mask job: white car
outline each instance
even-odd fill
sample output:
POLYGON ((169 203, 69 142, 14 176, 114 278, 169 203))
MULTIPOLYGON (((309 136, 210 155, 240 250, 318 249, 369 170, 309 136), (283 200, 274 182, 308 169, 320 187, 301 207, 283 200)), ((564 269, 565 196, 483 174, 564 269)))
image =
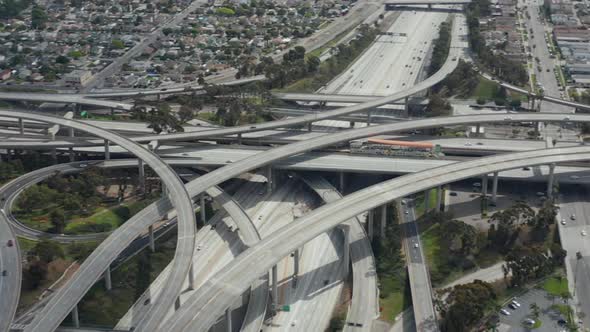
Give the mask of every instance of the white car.
POLYGON ((511 314, 508 310, 504 309, 502 309, 501 308, 500 313, 507 316, 511 315, 511 314))
POLYGON ((587 234, 588 233, 584 230, 582 230, 581 233, 582 236, 586 236, 587 234))
POLYGON ((407 216, 409 213, 409 211, 407 210, 404 212, 407 216))
POLYGON ((418 248, 419 247, 418 243, 415 243, 414 246, 414 248, 418 248))
POLYGON ((521 304, 515 300, 512 300, 511 303, 515 305, 517 307, 521 307, 521 304))
POLYGON ((561 221, 561 223, 562 225, 566 225, 566 220, 562 218, 561 221))

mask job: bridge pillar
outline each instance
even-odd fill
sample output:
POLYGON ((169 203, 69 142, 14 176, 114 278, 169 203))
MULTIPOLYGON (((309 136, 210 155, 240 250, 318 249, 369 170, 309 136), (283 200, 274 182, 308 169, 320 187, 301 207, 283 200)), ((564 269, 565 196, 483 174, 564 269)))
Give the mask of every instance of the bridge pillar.
POLYGON ((238 133, 237 138, 237 142, 240 146, 242 143, 242 134, 240 133, 238 133))
POLYGON ((553 163, 549 165, 549 171, 547 189, 547 197, 549 198, 553 198, 554 177, 555 164, 556 163, 553 163))
POLYGON ((294 251, 293 259, 294 267, 294 273, 293 273, 295 278, 298 276, 299 272, 299 268, 300 252, 299 248, 294 251))
POLYGON ((428 5, 428 9, 432 9, 432 4, 428 4, 427 7, 428 5))
POLYGON ((111 273, 111 269, 109 264, 104 274, 105 282, 105 286, 107 291, 110 291, 112 288, 111 273))
POLYGON ((529 95, 530 104, 529 106, 531 110, 534 110, 535 108, 535 100, 536 100, 534 96, 533 95, 529 95))
POLYGON ((385 238, 386 223, 387 211, 387 206, 385 203, 381 208, 381 215, 380 232, 380 236, 381 238, 385 238))
POLYGON ((308 131, 311 132, 312 132, 312 122, 310 122, 306 125, 308 126, 308 131))
POLYGON ((151 251, 154 252, 155 252, 155 242, 153 225, 151 225, 148 227, 149 239, 149 246, 151 251))
POLYGON ((405 97, 404 102, 404 111, 403 116, 407 118, 409 115, 409 97, 405 97))
POLYGON ((371 124, 371 110, 368 110, 367 113, 367 126, 370 126, 371 124))
POLYGON ((482 194, 485 199, 487 197, 488 185, 488 175, 486 174, 485 173, 482 177, 482 194))
POLYGON ((24 135, 24 123, 22 118, 18 118, 19 131, 20 135, 24 135))
POLYGON ((233 328, 232 327, 231 310, 231 308, 227 308, 225 312, 226 327, 226 331, 228 332, 232 332, 233 328))
POLYGON ((110 160, 110 141, 106 139, 105 138, 104 143, 105 157, 104 155, 105 160, 110 160))
POLYGON ((339 189, 340 193, 344 194, 345 182, 345 178, 344 172, 340 171, 339 174, 339 189))
POLYGON ((72 317, 72 321, 75 328, 79 328, 80 326, 78 308, 77 303, 72 310, 71 313, 72 317))
POLYGON ((138 160, 138 172, 139 190, 142 194, 145 193, 145 172, 143 160, 139 159, 138 160))
POLYGON ((341 225, 340 227, 343 233, 344 239, 343 258, 344 270, 344 274, 346 277, 349 273, 350 267, 350 253, 349 232, 349 226, 347 225, 341 225))
POLYGON ((497 198, 498 178, 498 172, 494 172, 493 174, 492 193, 492 202, 496 204, 497 198))
POLYGON ((272 300, 272 309, 273 315, 275 314, 278 309, 278 276, 277 265, 272 266, 272 296, 271 294, 272 300))
POLYGON ((430 207, 429 208, 430 202, 430 189, 428 189, 424 191, 424 212, 425 214, 429 211, 430 207))
POLYGON ((160 101, 161 97, 160 94, 156 94, 157 101, 160 101))
POLYGON ((267 193, 272 193, 274 185, 273 181, 273 177, 272 166, 270 165, 269 164, 266 168, 267 186, 267 193))
POLYGON ((481 127, 482 126, 478 123, 477 125, 476 123, 476 137, 480 137, 481 127))
POLYGON ((355 124, 355 122, 353 121, 349 121, 349 128, 354 128, 355 124))
POLYGON ((374 240, 373 239, 374 233, 374 224, 373 226, 374 217, 373 210, 368 210, 368 222, 367 220, 368 226, 368 236, 370 241, 374 240))
POLYGON ((442 205, 442 196, 443 190, 442 186, 438 186, 437 189, 437 194, 436 207, 436 211, 439 212, 441 211, 442 205))
POLYGON ((205 194, 203 193, 201 193, 199 197, 200 201, 200 216, 203 223, 204 225, 207 221, 206 216, 206 209, 205 198, 205 194))
MULTIPOLYGON (((70 162, 74 162, 75 160, 75 153, 73 147, 70 147, 68 148, 69 152, 69 158, 70 162)), ((69 137, 73 137, 75 136, 74 131, 74 129, 70 127, 71 128, 68 128, 69 137)))

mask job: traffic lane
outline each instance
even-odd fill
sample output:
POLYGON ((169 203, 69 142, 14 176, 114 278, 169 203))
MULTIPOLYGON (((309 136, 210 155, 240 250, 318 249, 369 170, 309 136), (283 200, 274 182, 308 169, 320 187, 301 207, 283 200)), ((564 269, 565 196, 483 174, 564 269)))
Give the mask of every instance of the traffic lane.
POLYGON ((0 331, 8 331, 10 325, 14 318, 19 301, 21 285, 21 263, 19 247, 15 236, 11 229, 8 221, 4 213, 0 211, 0 303, 0 331), (8 244, 11 240, 11 245, 8 244))
POLYGON ((410 259, 409 263, 423 264, 424 262, 421 251, 418 228, 415 219, 415 213, 413 207, 406 206, 404 210, 404 222, 402 225, 404 229, 406 241, 408 244, 408 254, 410 259), (406 211, 408 212, 406 215, 406 211))
POLYGON ((584 326, 590 326, 590 317, 587 313, 590 313, 590 283, 587 282, 590 280, 590 257, 584 257, 581 259, 577 259, 575 255, 572 255, 570 262, 574 272, 574 279, 576 296, 579 302, 574 304, 577 312, 586 313, 586 315, 579 315, 582 320, 584 326))

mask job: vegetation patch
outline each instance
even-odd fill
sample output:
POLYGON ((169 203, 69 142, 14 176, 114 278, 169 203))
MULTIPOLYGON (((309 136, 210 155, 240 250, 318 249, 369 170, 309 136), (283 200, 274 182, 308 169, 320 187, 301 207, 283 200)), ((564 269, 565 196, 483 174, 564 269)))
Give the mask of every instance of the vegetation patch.
POLYGON ((559 297, 569 294, 568 282, 567 279, 560 276, 554 277, 549 278, 544 282, 542 287, 545 291, 553 296, 559 297))

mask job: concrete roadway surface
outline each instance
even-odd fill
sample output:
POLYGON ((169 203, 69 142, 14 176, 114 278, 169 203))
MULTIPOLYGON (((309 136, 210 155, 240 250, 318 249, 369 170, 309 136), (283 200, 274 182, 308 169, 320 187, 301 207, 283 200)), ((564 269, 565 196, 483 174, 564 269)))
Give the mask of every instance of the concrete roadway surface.
POLYGON ((403 245, 406 254, 408 275, 410 284, 414 315, 418 332, 439 331, 434 307, 432 289, 427 264, 424 257, 417 224, 413 199, 406 199, 406 204, 403 208, 402 220, 402 224, 404 232, 403 245))
MULTIPOLYGON (((196 242, 199 249, 193 260, 195 268, 195 290, 214 273, 229 263, 241 252, 246 248, 236 236, 236 228, 244 227, 221 211, 213 216, 203 228, 198 232, 196 242)), ((233 197, 245 210, 247 214, 251 216, 256 228, 264 235, 265 229, 271 226, 270 221, 275 219, 270 217, 279 209, 283 209, 280 215, 286 217, 291 209, 293 186, 288 183, 281 187, 270 195, 266 194, 262 176, 256 175, 240 188, 233 197)), ((268 279, 264 278, 260 281, 253 284, 248 305, 248 310, 242 326, 244 331, 259 331, 264 317, 268 295, 268 279)), ((127 329, 137 324, 145 316, 146 308, 145 301, 159 296, 170 267, 167 267, 119 322, 115 328, 120 329, 127 329)), ((191 294, 190 290, 181 296, 181 301, 191 294)), ((280 222, 277 226, 283 224, 283 217, 280 222)), ((174 313, 169 311, 168 316, 174 313)))
MULTIPOLYGON (((14 117, 15 116, 30 120, 41 121, 73 128, 108 140, 124 148, 133 153, 155 171, 166 185, 168 189, 168 194, 178 212, 179 218, 179 239, 175 259, 178 265, 171 277, 170 287, 166 290, 166 294, 178 294, 180 291, 172 281, 184 278, 191 266, 183 266, 184 261, 182 256, 192 252, 194 248, 195 218, 192 207, 192 202, 183 184, 173 170, 156 155, 133 142, 125 138, 108 131, 76 121, 39 114, 23 113, 4 111, 0 111, 0 116, 14 117)), ((30 331, 46 331, 55 329, 73 308, 77 302, 73 301, 71 297, 66 297, 64 301, 71 300, 67 304, 63 303, 58 306, 48 306, 58 311, 33 323, 30 331)), ((134 237, 126 238, 122 241, 116 236, 110 236, 101 245, 107 246, 118 242, 129 244, 134 237)), ((126 223, 119 229, 118 236, 130 230, 134 232, 132 223, 126 223)), ((94 281, 103 271, 92 271, 86 278, 94 281)), ((161 302, 173 304, 174 297, 161 302)), ((62 290, 72 287, 70 283, 62 288, 62 290)), ((54 297, 62 300, 61 293, 54 297)), ((116 257, 108 257, 108 262, 112 261, 116 257)), ((85 262, 92 261, 92 255, 85 262)), ((158 314, 154 314, 152 318, 157 318, 158 314)))
MULTIPOLYGON (((527 10, 531 18, 529 19, 524 15, 524 20, 526 23, 526 29, 529 36, 528 42, 532 51, 533 58, 539 58, 540 62, 533 61, 533 70, 536 75, 538 82, 543 86, 544 94, 552 96, 560 96, 561 92, 558 83, 556 79, 554 70, 556 65, 556 61, 550 58, 549 48, 545 39, 546 33, 545 25, 540 21, 540 6, 544 3, 534 0, 526 2, 521 0, 521 6, 527 6, 527 10), (532 28, 533 34, 528 33, 532 28), (542 67, 540 72, 537 67, 542 67)), ((541 103, 540 109, 542 112, 563 113, 569 113, 573 112, 573 108, 561 105, 556 105, 545 103, 541 103)))
POLYGON ((456 181, 485 173, 533 165, 582 160, 590 159, 590 149, 586 147, 556 148, 493 156, 437 168, 431 170, 401 177, 356 192, 338 201, 316 209, 294 223, 275 232, 273 236, 264 239, 257 245, 252 247, 238 257, 234 263, 219 272, 194 294, 188 300, 179 310, 173 320, 168 321, 168 330, 172 332, 186 330, 203 330, 211 326, 213 321, 229 304, 232 298, 244 291, 256 277, 264 273, 279 260, 311 239, 361 212, 377 207, 395 199, 447 183, 456 181))
POLYGON ((387 32, 397 34, 393 36, 385 35, 378 36, 373 44, 347 71, 339 76, 330 83, 323 92, 335 94, 373 96, 382 96, 401 91, 414 84, 417 79, 433 39, 437 34, 437 27, 449 16, 444 13, 420 12, 402 12, 387 32))
POLYGON ((582 232, 590 233, 590 205, 588 199, 588 189, 582 186, 562 186, 560 189, 559 202, 560 209, 558 215, 558 221, 559 233, 563 249, 567 250, 566 267, 568 277, 569 289, 573 296, 571 303, 576 313, 582 312, 586 315, 579 315, 583 322, 583 326, 590 326, 590 286, 587 281, 590 276, 590 243, 588 239, 588 235, 583 235, 582 232), (577 252, 581 253, 582 259, 576 259, 577 252), (574 219, 571 218, 575 215, 574 219))
POLYGON ((0 210, 0 331, 8 331, 11 323, 15 315, 19 300, 21 287, 21 258, 19 246, 16 237, 11 228, 3 210, 0 210), (12 241, 12 245, 9 245, 9 241, 12 241))
MULTIPOLYGON (((343 227, 348 227, 348 235, 347 242, 350 248, 350 260, 352 263, 353 282, 352 289, 352 300, 348 312, 345 325, 343 331, 371 331, 373 321, 379 317, 379 307, 377 281, 376 264, 371 245, 366 233, 361 223, 362 216, 358 216, 343 223, 343 227)), ((303 181, 315 191, 321 199, 328 203, 341 199, 342 195, 323 177, 313 174, 304 174, 302 177, 303 181)))
MULTIPOLYGON (((328 135, 320 139, 292 144, 274 149, 270 152, 256 155, 241 162, 232 164, 189 183, 188 188, 192 195, 196 195, 205 189, 232 177, 279 159, 315 148, 332 145, 341 141, 380 134, 398 130, 408 130, 439 126, 468 123, 473 122, 474 117, 454 117, 420 120, 416 121, 371 127, 328 135)), ((111 243, 107 246, 101 246, 90 256, 97 258, 91 262, 87 260, 81 267, 80 271, 74 276, 70 284, 77 284, 76 288, 66 287, 70 295, 66 300, 70 302, 72 307, 93 283, 93 278, 106 268, 109 263, 121 252, 131 239, 139 235, 141 231, 160 218, 162 213, 172 207, 168 200, 160 200, 138 214, 124 225, 136 225, 135 230, 129 230, 123 226, 123 231, 128 232, 118 244, 111 243), (78 277, 82 275, 87 276, 86 278, 78 277)), ((542 117, 541 120, 550 121, 562 121, 561 115, 541 113, 532 115, 514 115, 510 121, 526 121, 536 117, 542 117)), ((502 121, 502 116, 494 115, 476 116, 477 122, 502 121)), ((583 121, 586 117, 578 115, 572 115, 570 121, 583 121)), ((11 112, 0 112, 0 115, 11 116, 11 112)), ((117 232, 122 232, 120 228, 117 232)))

